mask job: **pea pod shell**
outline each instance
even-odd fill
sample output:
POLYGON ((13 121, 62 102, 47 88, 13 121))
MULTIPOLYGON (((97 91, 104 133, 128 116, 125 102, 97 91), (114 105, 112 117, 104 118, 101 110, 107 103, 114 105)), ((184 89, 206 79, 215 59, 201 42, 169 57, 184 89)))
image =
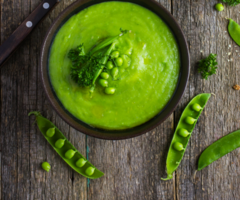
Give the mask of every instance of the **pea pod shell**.
POLYGON ((193 130, 202 111, 211 95, 211 94, 207 93, 203 93, 196 96, 191 100, 184 110, 181 116, 177 126, 172 140, 168 152, 166 164, 167 178, 162 178, 162 180, 168 180, 172 178, 173 177, 173 173, 178 167, 182 159, 193 130), (183 144, 184 150, 182 151, 176 151, 173 146, 175 142, 179 142, 179 143, 183 144), (188 137, 183 137, 180 135, 178 133, 180 129, 186 129, 189 133, 188 137), (196 103, 197 103, 203 108, 198 112, 194 110, 193 111, 192 105, 196 103), (189 117, 196 119, 194 123, 192 124, 187 124, 186 122, 186 118, 189 117))
POLYGON ((225 155, 239 147, 240 147, 240 130, 238 130, 236 131, 231 133, 223 137, 216 141, 205 149, 200 156, 198 162, 198 171, 202 170, 204 168, 220 158, 225 155))
POLYGON ((88 161, 85 164, 82 168, 80 168, 76 166, 76 162, 81 158, 82 158, 86 160, 86 158, 80 154, 74 146, 70 143, 59 129, 50 121, 42 116, 41 116, 39 112, 30 112, 29 115, 34 114, 36 117, 36 121, 39 129, 45 138, 54 149, 67 164, 73 169, 80 174, 88 178, 93 179, 99 178, 103 176, 105 174, 99 170, 95 167, 88 161), (63 147, 59 149, 55 147, 55 143, 59 138, 63 138, 66 139, 63 147), (46 132, 50 127, 55 127, 55 132, 54 136, 50 138, 46 136, 46 132), (65 153, 70 149, 76 151, 75 155, 70 159, 65 158, 65 153), (91 175, 86 174, 86 170, 89 166, 95 169, 93 174, 91 175))
POLYGON ((240 25, 231 19, 229 19, 228 30, 229 33, 233 40, 240 46, 240 25))

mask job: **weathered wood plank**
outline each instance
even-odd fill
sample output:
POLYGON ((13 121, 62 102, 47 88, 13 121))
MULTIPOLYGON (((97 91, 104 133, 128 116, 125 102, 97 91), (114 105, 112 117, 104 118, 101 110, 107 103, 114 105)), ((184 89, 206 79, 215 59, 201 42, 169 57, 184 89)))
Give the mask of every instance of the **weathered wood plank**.
MULTIPOLYGON (((239 192, 236 188, 233 183, 238 183, 238 178, 236 168, 234 171, 236 176, 230 176, 231 163, 235 168, 239 164, 236 157, 232 162, 232 153, 226 156, 208 167, 197 173, 194 180, 194 173, 197 167, 197 160, 201 152, 210 144, 220 137, 239 128, 237 123, 239 118, 238 107, 236 101, 239 97, 237 92, 231 89, 231 86, 237 82, 237 74, 239 63, 236 50, 239 51, 239 47, 234 45, 227 33, 227 20, 223 19, 227 16, 237 17, 238 8, 226 7, 224 12, 220 13, 215 11, 213 8, 217 1, 209 1, 199 0, 197 1, 174 1, 173 6, 173 14, 178 20, 186 35, 189 42, 191 58, 191 74, 188 88, 182 100, 181 108, 183 108, 190 98, 201 92, 211 92, 216 94, 216 97, 212 97, 207 105, 203 114, 200 118, 193 133, 187 150, 183 160, 176 174, 177 179, 177 195, 179 199, 235 199, 239 192), (213 76, 207 81, 203 81, 197 73, 196 66, 196 62, 210 53, 218 53, 219 69, 217 75, 213 76), (228 62, 231 58, 237 58, 232 61, 228 62), (235 56, 228 56, 229 52, 235 56)), ((182 109, 176 111, 175 123, 179 119, 182 109)))
MULTIPOLYGON (((90 199, 94 200, 109 199, 145 199, 238 199, 240 179, 239 160, 240 160, 239 149, 217 161, 194 176, 197 165, 198 156, 207 146, 223 135, 240 128, 239 121, 240 117, 238 101, 240 93, 231 89, 233 84, 240 84, 240 80, 237 76, 240 72, 240 48, 232 41, 227 32, 227 21, 224 17, 231 17, 240 24, 239 7, 225 7, 225 11, 219 13, 212 8, 217 1, 199 0, 178 1, 164 0, 159 0, 175 17, 179 22, 187 38, 191 56, 191 74, 189 83, 183 98, 175 113, 156 129, 140 137, 122 141, 106 141, 88 137, 70 127, 52 110, 43 90, 38 69, 39 53, 41 44, 48 28, 59 13, 73 1, 63 0, 46 18, 16 52, 1 71, 1 131, 0 154, 0 189, 1 199, 90 199), (166 155, 171 141, 173 132, 183 109, 192 97, 201 92, 213 92, 217 96, 211 98, 197 124, 182 162, 173 180, 165 182, 159 179, 164 176, 166 155), (75 172, 63 162, 46 141, 33 123, 34 119, 27 116, 28 111, 38 110, 56 124, 83 155, 88 156, 90 161, 105 173, 104 178, 89 181, 75 172), (219 71, 207 81, 203 81, 197 73, 196 62, 210 53, 218 53, 219 71), (48 174, 41 169, 41 163, 47 160, 52 165, 52 169, 48 174)), ((1 0, 1 42, 8 37, 23 19, 42 1, 40 0, 1 0)))

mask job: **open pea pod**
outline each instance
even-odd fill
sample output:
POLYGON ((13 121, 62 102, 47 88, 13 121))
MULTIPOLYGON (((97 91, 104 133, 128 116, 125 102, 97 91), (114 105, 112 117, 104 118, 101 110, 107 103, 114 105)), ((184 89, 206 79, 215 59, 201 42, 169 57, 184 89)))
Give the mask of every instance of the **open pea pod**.
POLYGON ((167 180, 172 179, 173 175, 173 173, 178 167, 183 157, 186 148, 194 128, 201 113, 211 95, 211 94, 207 93, 203 93, 198 95, 194 97, 186 107, 183 112, 181 116, 172 139, 168 152, 166 164, 167 178, 162 178, 162 180, 167 180))
POLYGON ((105 174, 99 170, 90 163, 84 156, 80 154, 74 146, 70 143, 59 129, 50 121, 42 116, 41 116, 40 112, 30 112, 29 115, 34 114, 36 117, 36 121, 39 129, 45 138, 53 148, 68 165, 77 172, 82 175, 88 178, 93 179, 99 178, 103 176, 105 174), (54 135, 53 133, 54 130, 54 135))

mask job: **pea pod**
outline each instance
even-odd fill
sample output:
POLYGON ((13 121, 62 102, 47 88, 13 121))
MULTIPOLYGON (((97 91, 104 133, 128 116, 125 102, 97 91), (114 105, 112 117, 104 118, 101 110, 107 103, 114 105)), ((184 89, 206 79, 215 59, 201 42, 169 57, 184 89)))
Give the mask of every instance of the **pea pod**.
POLYGON ((240 25, 231 19, 229 19, 228 30, 229 33, 233 40, 240 46, 240 25))
POLYGON ((41 115, 40 113, 35 111, 36 112, 31 112, 30 111, 29 116, 33 114, 35 115, 37 124, 39 129, 45 138, 53 148, 68 165, 77 172, 82 175, 88 178, 93 179, 99 178, 103 176, 105 174, 104 173, 97 169, 78 152, 76 148, 70 143, 59 129, 50 121, 42 116, 41 115), (51 137, 47 137, 46 133, 49 129, 54 127, 55 129, 55 134, 51 137), (61 141, 62 144, 58 146, 58 149, 55 145, 56 141, 61 141), (81 164, 76 165, 77 161, 79 161, 79 159, 82 159, 87 162, 81 162, 81 164), (63 140, 58 140, 61 139, 63 140))
POLYGON ((203 93, 198 95, 191 100, 184 110, 180 118, 179 122, 177 126, 172 140, 168 152, 166 164, 167 178, 162 178, 162 180, 167 180, 172 179, 173 175, 172 176, 173 173, 178 167, 182 159, 193 130, 200 115, 207 102, 211 95, 211 94, 207 93, 203 93))
POLYGON ((198 163, 198 171, 202 170, 204 168, 209 165, 213 162, 232 151, 239 147, 240 147, 240 130, 235 131, 221 138, 206 148, 202 153, 199 158, 198 163))

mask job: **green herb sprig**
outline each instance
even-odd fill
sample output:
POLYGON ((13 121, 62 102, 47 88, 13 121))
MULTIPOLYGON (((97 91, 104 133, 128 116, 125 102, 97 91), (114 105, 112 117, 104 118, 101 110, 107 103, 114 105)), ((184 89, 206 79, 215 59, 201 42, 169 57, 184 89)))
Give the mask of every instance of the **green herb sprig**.
POLYGON ((240 4, 240 0, 222 0, 222 1, 230 6, 235 6, 239 4, 240 4))
POLYGON ((203 79, 207 80, 209 76, 214 75, 212 74, 216 74, 217 67, 215 66, 219 64, 217 62, 216 60, 216 56, 218 55, 211 53, 208 57, 203 59, 199 61, 198 66, 198 71, 201 75, 203 79))

